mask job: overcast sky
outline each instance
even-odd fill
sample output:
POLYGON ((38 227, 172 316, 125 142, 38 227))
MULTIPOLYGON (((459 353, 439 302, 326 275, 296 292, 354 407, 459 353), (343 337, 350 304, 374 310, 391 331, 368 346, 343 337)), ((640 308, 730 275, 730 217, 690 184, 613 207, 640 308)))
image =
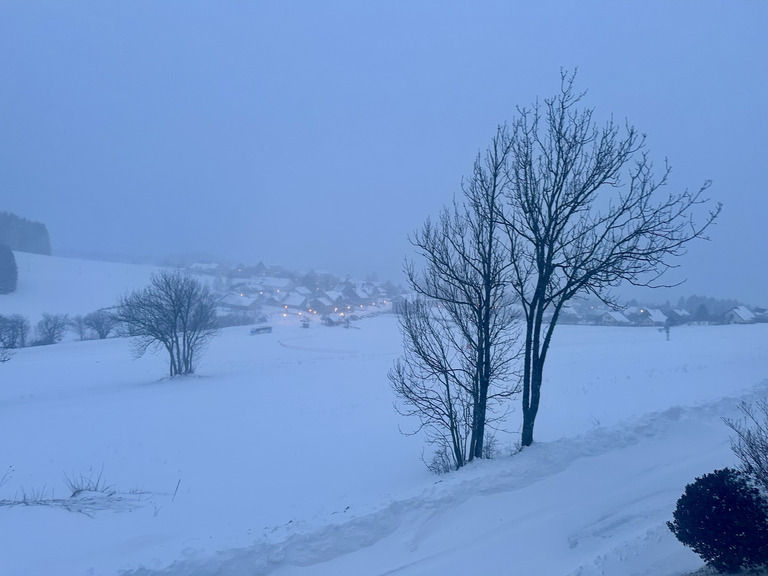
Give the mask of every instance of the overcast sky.
POLYGON ((557 91, 560 67, 578 68, 577 86, 600 118, 626 119, 647 136, 649 149, 659 165, 667 157, 673 167, 670 190, 693 189, 712 178, 711 198, 725 205, 711 240, 692 246, 675 279, 690 279, 676 294, 703 294, 768 305, 768 199, 765 180, 768 157, 768 2, 509 2, 361 2, 357 1, 189 2, 47 2, 0 0, 0 208, 47 224, 56 255, 97 253, 157 258, 186 252, 207 253, 226 260, 365 274, 401 281, 402 260, 410 252, 406 236, 453 198, 479 150, 487 145, 498 124, 513 119, 516 107, 557 91))

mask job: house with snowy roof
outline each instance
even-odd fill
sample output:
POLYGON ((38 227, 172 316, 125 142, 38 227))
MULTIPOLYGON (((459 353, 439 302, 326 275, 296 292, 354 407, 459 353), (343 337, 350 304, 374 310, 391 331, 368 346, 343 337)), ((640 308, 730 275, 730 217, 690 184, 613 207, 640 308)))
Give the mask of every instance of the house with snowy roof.
POLYGON ((622 326, 627 326, 632 325, 630 321, 622 312, 613 310, 609 310, 604 312, 600 315, 599 321, 601 325, 622 326))
POLYGON ((234 310, 254 310, 259 308, 259 300, 257 297, 249 296, 242 294, 228 294, 218 301, 218 306, 234 310))
POLYGON ((261 277, 256 280, 263 289, 278 292, 284 292, 289 290, 293 284, 291 280, 287 278, 275 277, 261 277))
POLYGON ((335 305, 340 307, 344 300, 344 295, 340 291, 334 290, 330 290, 323 293, 325 297, 326 297, 335 305))
POLYGON ((657 309, 644 309, 644 314, 641 310, 641 317, 645 318, 645 323, 650 325, 661 326, 666 325, 667 321, 667 317, 661 310, 657 309))
POLYGON ((724 316, 724 322, 727 324, 743 324, 754 323, 756 319, 754 314, 745 306, 742 305, 734 308, 726 312, 724 316))
POLYGON ((652 308, 638 307, 633 307, 631 308, 627 308, 624 313, 626 317, 639 326, 666 326, 668 318, 661 310, 652 308))
POLYGON ((337 311, 340 308, 331 300, 325 294, 321 293, 321 294, 310 298, 308 304, 308 308, 317 313, 324 314, 329 314, 337 311))
POLYGON ((304 286, 297 286, 291 290, 297 294, 298 294, 307 298, 311 297, 313 295, 313 291, 308 288, 304 286))
POLYGON ((285 296, 280 302, 283 307, 291 309, 303 310, 308 309, 309 305, 309 299, 305 296, 294 291, 292 291, 285 296))

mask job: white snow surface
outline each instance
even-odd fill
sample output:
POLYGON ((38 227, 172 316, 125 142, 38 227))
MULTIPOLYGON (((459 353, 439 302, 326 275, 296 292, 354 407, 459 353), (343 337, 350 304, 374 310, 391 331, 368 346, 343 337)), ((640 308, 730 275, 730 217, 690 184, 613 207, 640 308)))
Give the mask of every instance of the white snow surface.
POLYGON ((147 283, 151 273, 159 269, 155 266, 105 262, 47 256, 15 251, 18 270, 18 286, 15 292, 0 296, 0 314, 18 313, 27 316, 34 326, 43 313, 58 314, 82 315, 115 305, 117 298, 128 291, 142 287, 147 283))
MULTIPOLYGON (((735 463, 722 417, 738 417, 738 403, 768 396, 768 325, 680 327, 672 330, 670 342, 655 328, 558 326, 550 352, 534 446, 510 456, 516 433, 497 433, 503 454, 444 476, 431 475, 420 461, 424 439, 399 433, 413 424, 394 413, 387 372, 402 346, 394 316, 383 315, 362 320, 349 329, 281 323, 269 334, 250 336, 248 327, 226 329, 209 346, 194 376, 169 379, 163 353, 133 359, 129 340, 87 341, 24 349, 0 367, 0 575, 256 576, 517 574, 578 576, 607 575, 683 576, 702 567, 701 559, 677 542, 665 524, 686 484, 704 473, 735 463), (66 480, 101 480, 98 489, 71 496, 66 480)), ((123 291, 141 284, 151 269, 17 254, 20 271, 19 292, 0 298, 0 313, 86 312, 112 304, 123 291)), ((506 423, 511 432, 519 429, 519 410, 506 423)))

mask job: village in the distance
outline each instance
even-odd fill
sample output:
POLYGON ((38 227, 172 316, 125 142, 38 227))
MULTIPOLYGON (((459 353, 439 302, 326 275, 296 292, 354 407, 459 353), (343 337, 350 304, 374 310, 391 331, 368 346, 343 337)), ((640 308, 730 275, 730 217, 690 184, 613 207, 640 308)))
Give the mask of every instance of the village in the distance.
MULTIPOLYGON (((347 276, 341 278, 331 273, 319 271, 297 272, 259 262, 253 266, 237 265, 233 267, 222 264, 197 262, 187 267, 189 272, 201 277, 218 296, 218 311, 222 326, 278 323, 297 321, 307 328, 315 323, 327 326, 349 326, 351 322, 368 315, 390 312, 397 313, 405 300, 414 297, 401 286, 389 281, 379 282, 374 274, 362 280, 347 276)), ((632 300, 619 310, 610 309, 596 299, 580 299, 560 312, 559 322, 565 324, 616 326, 654 326, 665 328, 688 324, 749 324, 768 321, 768 309, 742 304, 735 300, 696 296, 680 298, 674 305, 669 302, 660 305, 632 300)))
MULTIPOLYGON (((297 324, 304 328, 315 326, 348 327, 363 317, 385 313, 399 313, 404 302, 419 296, 391 280, 380 281, 374 272, 363 279, 322 270, 297 271, 277 265, 239 263, 234 265, 184 256, 155 265, 157 270, 170 269, 180 270, 198 279, 213 293, 219 327, 250 326, 253 335, 271 331, 272 325, 297 324)), ((674 304, 668 301, 662 304, 635 300, 623 301, 620 307, 613 310, 596 298, 575 298, 559 312, 558 323, 565 324, 616 326, 655 326, 668 335, 672 327, 689 324, 748 324, 768 322, 768 309, 743 303, 733 299, 719 299, 706 296, 679 297, 674 304)), ((28 319, 19 314, 12 317, 0 314, 4 335, 0 339, 6 349, 59 342, 65 332, 81 340, 119 335, 112 323, 88 331, 87 325, 109 315, 117 304, 115 303, 85 316, 70 316, 71 310, 58 310, 56 314, 48 314, 44 323, 53 325, 50 331, 40 327, 37 331, 51 334, 27 339, 32 327, 28 319)), ((46 225, 6 212, 0 212, 0 244, 10 250, 50 256, 52 252, 50 238, 46 225)), ((9 263, 9 267, 15 269, 15 263, 9 263)), ((5 292, 16 290, 14 286, 5 292)))

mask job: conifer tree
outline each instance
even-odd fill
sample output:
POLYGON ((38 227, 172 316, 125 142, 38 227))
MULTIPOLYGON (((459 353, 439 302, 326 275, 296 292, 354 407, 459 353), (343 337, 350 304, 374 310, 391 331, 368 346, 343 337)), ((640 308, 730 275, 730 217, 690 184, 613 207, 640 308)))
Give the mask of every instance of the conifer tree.
POLYGON ((0 244, 0 294, 8 294, 13 292, 17 289, 18 270, 14 254, 10 248, 5 245, 0 244))

